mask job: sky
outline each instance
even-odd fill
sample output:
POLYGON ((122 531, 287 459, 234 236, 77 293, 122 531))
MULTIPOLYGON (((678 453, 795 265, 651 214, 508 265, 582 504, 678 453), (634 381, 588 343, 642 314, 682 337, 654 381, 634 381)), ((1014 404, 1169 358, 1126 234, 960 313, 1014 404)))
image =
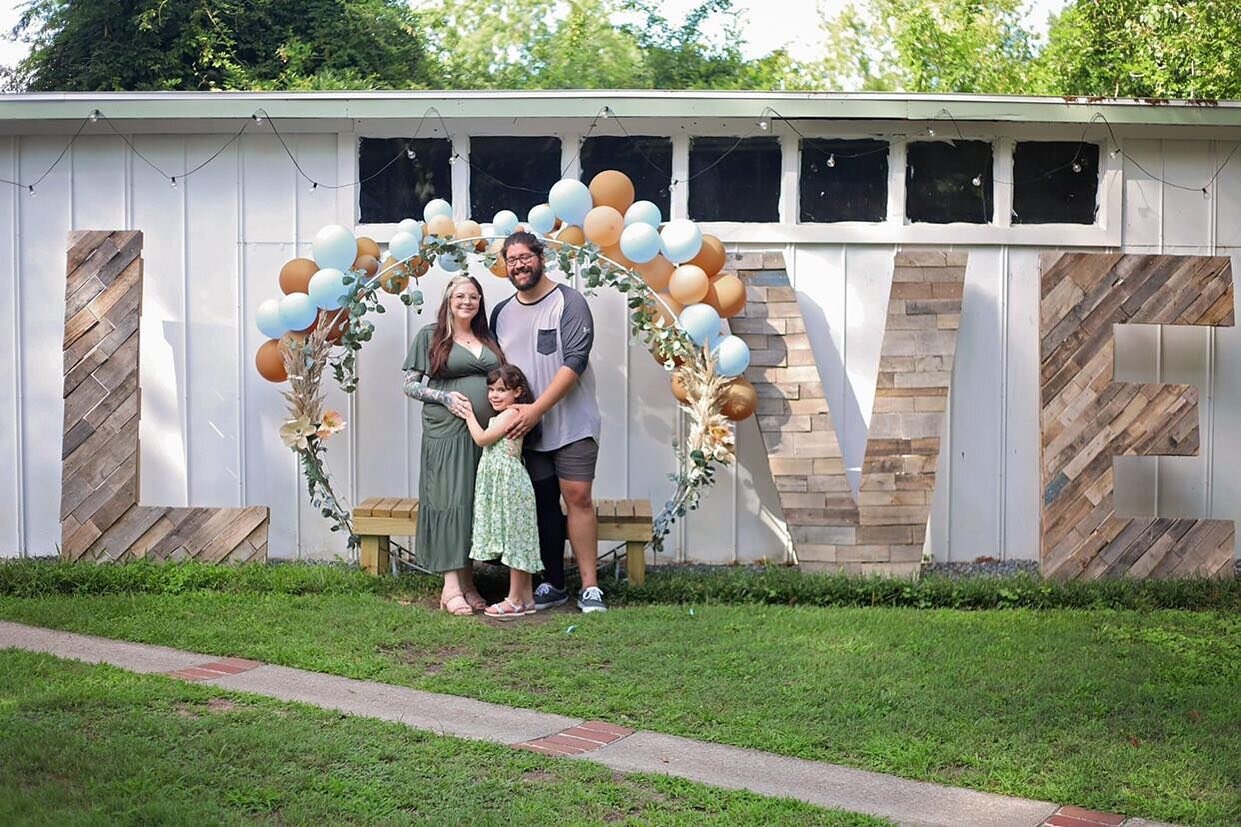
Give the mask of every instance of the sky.
MULTIPOLYGON (((734 0, 734 7, 739 10, 747 43, 743 51, 747 58, 758 57, 787 44, 794 58, 805 60, 815 58, 816 44, 820 38, 818 6, 822 6, 827 15, 836 15, 850 0, 734 0), (772 13, 773 8, 778 8, 780 13, 772 13)), ((1062 8, 1068 0, 1026 0, 1030 6, 1029 24, 1032 30, 1040 34, 1046 33, 1048 17, 1062 8)), ((6 34, 16 22, 21 0, 0 0, 0 32, 6 34)), ((26 54, 25 44, 0 39, 0 64, 12 65, 26 54)), ((674 19, 696 5, 696 0, 665 0, 662 11, 667 18, 674 19)), ((414 0, 416 5, 427 0, 414 0)))

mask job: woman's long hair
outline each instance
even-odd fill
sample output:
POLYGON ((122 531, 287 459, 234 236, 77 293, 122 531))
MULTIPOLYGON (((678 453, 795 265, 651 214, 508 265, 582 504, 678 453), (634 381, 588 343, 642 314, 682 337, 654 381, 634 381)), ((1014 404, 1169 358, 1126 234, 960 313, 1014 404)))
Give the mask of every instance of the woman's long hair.
POLYGON ((471 331, 475 337, 494 353, 501 363, 505 362, 503 351, 489 329, 486 306, 481 285, 474 277, 465 274, 452 277, 446 287, 440 307, 437 314, 436 325, 429 350, 430 376, 439 378, 446 367, 453 344, 453 323, 450 317, 450 295, 456 287, 468 283, 476 289, 479 295, 478 309, 471 322, 471 331))

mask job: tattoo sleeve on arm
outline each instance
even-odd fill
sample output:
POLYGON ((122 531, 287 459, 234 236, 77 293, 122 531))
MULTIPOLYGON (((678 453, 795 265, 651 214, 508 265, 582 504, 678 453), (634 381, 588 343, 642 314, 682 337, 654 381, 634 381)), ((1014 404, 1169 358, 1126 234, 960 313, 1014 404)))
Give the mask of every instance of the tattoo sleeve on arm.
POLYGON ((447 407, 450 403, 450 397, 448 392, 433 389, 424 384, 424 375, 419 371, 412 370, 406 372, 403 384, 403 392, 411 398, 425 403, 432 402, 447 407))

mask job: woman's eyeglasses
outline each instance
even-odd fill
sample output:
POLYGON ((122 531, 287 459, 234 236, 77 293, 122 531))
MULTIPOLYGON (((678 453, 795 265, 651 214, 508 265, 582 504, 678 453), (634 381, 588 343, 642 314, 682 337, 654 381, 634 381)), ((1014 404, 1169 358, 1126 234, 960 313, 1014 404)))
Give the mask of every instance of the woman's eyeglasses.
POLYGON ((532 262, 538 257, 533 254, 525 254, 522 255, 511 257, 505 259, 507 265, 527 264, 532 262))

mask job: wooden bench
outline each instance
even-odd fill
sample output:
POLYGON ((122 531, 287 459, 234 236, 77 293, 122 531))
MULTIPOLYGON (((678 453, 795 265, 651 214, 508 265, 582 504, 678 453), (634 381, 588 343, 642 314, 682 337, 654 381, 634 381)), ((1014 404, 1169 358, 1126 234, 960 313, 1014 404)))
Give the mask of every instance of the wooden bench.
MULTIPOLYGON (((387 498, 371 497, 353 509, 353 530, 361 539, 360 563, 363 570, 373 574, 387 574, 390 570, 390 536, 412 536, 416 534, 419 501, 415 498, 387 498)), ((631 584, 642 585, 645 577, 644 549, 652 535, 652 517, 650 503, 645 500, 598 500, 595 504, 599 527, 599 540, 625 541, 627 574, 631 584)))

